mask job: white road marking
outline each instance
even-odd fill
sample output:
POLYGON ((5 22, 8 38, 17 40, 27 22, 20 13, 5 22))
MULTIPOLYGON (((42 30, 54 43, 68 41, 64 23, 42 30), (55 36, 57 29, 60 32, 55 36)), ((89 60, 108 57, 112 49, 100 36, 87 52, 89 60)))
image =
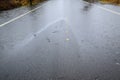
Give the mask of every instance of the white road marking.
POLYGON ((0 27, 2 27, 6 25, 19 19, 32 12, 44 6, 43 4, 42 6, 40 6, 36 8, 25 13, 19 16, 8 21, 2 24, 0 24, 0 27))
POLYGON ((106 11, 110 12, 114 14, 120 15, 120 13, 107 8, 106 8, 96 5, 97 7, 106 11))
MULTIPOLYGON (((19 19, 32 12, 44 6, 43 4, 42 6, 40 6, 36 8, 25 13, 19 16, 8 21, 2 24, 0 24, 0 27, 2 27, 6 25, 19 19)), ((107 8, 102 7, 94 4, 91 5, 94 5, 103 10, 110 12, 114 14, 120 15, 120 13, 107 8)), ((84 1, 85 3, 90 4, 91 4, 91 3, 84 1)))
POLYGON ((99 6, 95 4, 84 1, 85 3, 94 5, 101 9, 114 14, 119 15, 120 15, 120 12, 115 11, 101 6, 99 6))

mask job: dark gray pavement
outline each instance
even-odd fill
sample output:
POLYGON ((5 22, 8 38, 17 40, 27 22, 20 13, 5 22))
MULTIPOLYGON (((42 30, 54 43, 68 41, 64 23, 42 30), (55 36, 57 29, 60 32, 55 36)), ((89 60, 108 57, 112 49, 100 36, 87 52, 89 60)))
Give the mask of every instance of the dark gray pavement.
MULTIPOLYGON (((32 12, 27 15, 8 24, 0 28, 0 80, 120 80, 120 23, 120 16, 104 10, 99 8, 95 5, 91 5, 83 1, 79 0, 50 0, 31 8, 21 8, 13 10, 14 14, 16 12, 15 16, 11 15, 12 11, 6 11, 7 12, 0 13, 1 17, 0 18, 0 22, 1 24, 15 17, 39 6, 43 6, 42 7, 32 12), (10 13, 9 17, 4 18, 7 13, 10 13)), ((104 5, 96 4, 100 6, 104 5)))

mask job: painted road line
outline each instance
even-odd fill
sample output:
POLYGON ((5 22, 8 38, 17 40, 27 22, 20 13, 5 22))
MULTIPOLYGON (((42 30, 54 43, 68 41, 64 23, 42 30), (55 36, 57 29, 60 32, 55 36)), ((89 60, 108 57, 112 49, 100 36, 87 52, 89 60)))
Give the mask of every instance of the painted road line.
POLYGON ((119 15, 120 15, 120 13, 116 11, 110 9, 100 6, 99 6, 95 4, 84 1, 85 3, 94 5, 101 9, 114 14, 119 15))
POLYGON ((106 8, 96 5, 97 7, 106 11, 110 12, 114 14, 120 15, 120 13, 107 8, 106 8))
POLYGON ((2 27, 6 25, 19 19, 32 12, 44 6, 43 4, 42 6, 40 6, 36 8, 25 13, 19 16, 8 21, 2 24, 0 24, 0 27, 2 27))

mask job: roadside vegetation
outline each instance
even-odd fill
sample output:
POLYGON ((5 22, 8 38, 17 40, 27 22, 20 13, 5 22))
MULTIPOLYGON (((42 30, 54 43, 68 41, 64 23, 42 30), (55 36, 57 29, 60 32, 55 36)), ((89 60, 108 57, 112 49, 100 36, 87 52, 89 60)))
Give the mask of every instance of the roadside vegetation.
POLYGON ((105 3, 110 4, 120 5, 120 0, 100 0, 101 3, 105 3))
POLYGON ((119 5, 120 7, 120 0, 83 0, 85 1, 93 3, 95 2, 99 2, 105 4, 110 4, 119 5))
POLYGON ((29 6, 32 1, 33 6, 34 5, 40 2, 44 1, 46 0, 0 0, 0 11, 5 10, 11 9, 22 6, 29 6))
MULTIPOLYGON (((30 4, 34 5, 40 2, 44 1, 46 0, 0 0, 0 11, 5 10, 11 9, 22 6, 29 6, 30 4)), ((100 0, 101 3, 105 3, 110 4, 120 5, 120 0, 100 0)), ((86 0, 86 1, 87 1, 88 0, 86 0)), ((92 0, 93 1, 95 0, 92 0)), ((91 1, 91 0, 90 0, 90 1, 91 1)))

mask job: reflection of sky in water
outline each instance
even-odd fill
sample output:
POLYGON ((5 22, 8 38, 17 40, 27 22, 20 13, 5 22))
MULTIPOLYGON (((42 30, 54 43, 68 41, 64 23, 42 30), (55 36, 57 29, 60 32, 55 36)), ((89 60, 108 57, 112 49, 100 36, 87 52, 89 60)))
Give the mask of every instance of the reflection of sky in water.
MULTIPOLYGON (((75 28, 74 34, 75 32, 77 36, 79 32, 80 33, 78 37, 80 38, 77 40, 84 39, 89 43, 92 45, 94 45, 96 47, 103 46, 100 48, 104 47, 105 49, 118 50, 119 48, 120 42, 119 38, 120 36, 119 34, 120 28, 119 26, 120 24, 119 20, 120 18, 118 17, 119 16, 114 14, 101 9, 100 9, 94 5, 85 4, 83 3, 78 3, 80 4, 75 4, 74 6, 74 3, 72 8, 71 6, 71 10, 65 12, 67 12, 68 19, 72 27, 75 26, 73 29, 74 30, 75 28), (79 10, 74 7, 75 6, 79 6, 79 10), (74 12, 74 16, 73 14, 72 12, 74 12)), ((69 5, 71 5, 70 3, 69 5)))
POLYGON ((86 12, 90 10, 92 6, 91 4, 88 4, 83 7, 83 11, 87 11, 86 12))
MULTIPOLYGON (((0 34, 0 45, 1 43, 0 47, 3 48, 1 45, 5 44, 9 45, 13 45, 22 40, 28 35, 31 35, 39 30, 51 22, 63 17, 67 17, 68 19, 68 20, 72 26, 83 26, 85 27, 81 27, 80 31, 84 33, 82 36, 86 36, 86 38, 89 38, 90 33, 91 34, 91 38, 88 40, 93 40, 97 42, 101 40, 100 46, 102 43, 106 43, 109 37, 111 40, 115 38, 117 40, 119 35, 114 31, 118 31, 119 29, 119 17, 112 15, 111 17, 111 13, 105 12, 107 11, 100 10, 95 6, 90 4, 86 4, 81 2, 76 4, 77 3, 72 3, 62 0, 52 0, 54 1, 49 1, 47 5, 35 11, 34 11, 27 15, 22 18, 19 19, 19 21, 16 21, 11 24, 7 25, 4 27, 0 29, 0 32, 3 34, 0 34), (113 23, 109 23, 112 21, 110 20, 116 20, 115 23, 115 25, 113 23), (106 18, 104 22, 104 16, 110 16, 106 18), (116 26, 118 28, 116 29, 113 27, 111 26, 116 26), (105 37, 104 41, 102 39, 101 37, 102 37, 105 37), (10 31, 6 33, 6 30, 8 30, 10 31), (79 9, 75 7, 78 6, 79 6, 79 9), (84 31, 87 31, 85 34, 84 31), (100 38, 97 36, 101 36, 100 38), (106 35, 107 37, 105 39, 106 35), (96 40, 93 39, 96 38, 96 40), (65 4, 63 3, 66 2, 65 4), (99 25, 100 27, 97 26, 99 25), (74 11, 74 15, 73 13, 74 11), (74 19, 74 23, 73 21, 74 19), (91 22, 92 20, 92 24, 91 22), (22 23, 22 27, 21 25, 22 23), (107 24, 108 23, 110 24, 107 24), (107 25, 109 26, 106 26, 107 25), (109 28, 110 27, 112 28, 109 28)), ((30 7, 26 8, 25 7, 19 8, 13 10, 5 11, 0 13, 0 24, 9 20, 21 14, 33 9, 35 6, 34 7, 30 7)))
MULTIPOLYGON (((0 47, 2 48, 6 46, 10 48, 26 38, 27 37, 31 36, 32 35, 39 30, 52 22, 59 19, 59 18, 63 17, 63 0, 52 0, 54 1, 49 1, 45 4, 49 4, 45 6, 40 8, 39 9, 34 11, 19 19, 7 25, 6 25, 0 29, 0 33, 3 33, 1 34, 0 35, 0 47), (9 32, 6 32, 7 31, 9 32)), ((19 15, 21 15, 21 14, 33 9, 34 7, 38 7, 36 6, 32 7, 26 8, 20 8, 8 11, 2 12, 0 15, 3 17, 0 17, 0 22, 2 25, 2 23, 7 21, 19 15)))
MULTIPOLYGON (((35 38, 35 41, 29 45, 26 46, 22 48, 18 55, 6 59, 3 55, 2 57, 8 61, 7 63, 3 61, 1 64, 1 71, 6 74, 9 70, 10 68, 10 76, 16 77, 18 76, 21 78, 22 75, 26 74, 26 72, 23 72, 28 68, 33 71, 28 72, 28 69, 27 71, 28 75, 31 72, 36 73, 38 77, 39 75, 40 77, 38 70, 41 71, 40 74, 45 73, 45 75, 49 76, 49 74, 53 73, 52 76, 56 79, 57 75, 61 77, 61 71, 65 77, 70 77, 68 76, 72 77, 64 80, 74 80, 71 78, 75 78, 73 79, 78 80, 80 79, 75 79, 77 76, 82 80, 119 80, 119 71, 118 73, 119 66, 115 66, 120 64, 119 56, 117 56, 120 52, 120 19, 118 16, 108 12, 100 9, 93 5, 84 4, 78 0, 50 0, 49 4, 15 21, 1 28, 0 29, 0 52, 7 47, 7 48, 11 48, 15 45, 16 47, 16 44, 21 44, 20 46, 24 46, 22 44, 26 44, 34 38, 35 38), (45 26, 62 17, 64 16, 66 18, 67 22, 64 20, 61 22, 56 23, 53 27, 49 25, 49 28, 45 28, 45 26), (45 30, 38 38, 35 33, 41 30, 45 30), (14 76, 14 71, 14 70, 21 74, 23 74, 19 76, 19 75, 14 76), (51 33, 55 30, 59 30, 59 33, 55 34, 51 33), (67 36, 65 31, 67 26, 68 26, 68 36, 67 36), (59 45, 54 45, 54 43, 56 43, 59 45), (21 66, 16 66, 16 64, 18 64, 21 66), (26 37, 28 36, 32 37, 30 38, 26 37), (11 65, 11 60, 13 62, 11 65), (33 68, 37 68, 38 69, 33 69, 33 68), (116 56, 113 54, 117 54, 116 56), (11 73, 11 69, 12 71, 13 73, 11 73), (66 39, 67 41, 64 40, 66 39), (37 71, 38 73, 35 72, 37 71), (55 77, 54 75, 55 72, 55 77)), ((32 79, 31 73, 30 76, 25 75, 31 79, 32 79)), ((9 55, 14 55, 14 53, 10 54, 9 52, 9 55)), ((33 8, 29 8, 30 11, 33 8)), ((38 78, 34 76, 36 80, 38 78)))

